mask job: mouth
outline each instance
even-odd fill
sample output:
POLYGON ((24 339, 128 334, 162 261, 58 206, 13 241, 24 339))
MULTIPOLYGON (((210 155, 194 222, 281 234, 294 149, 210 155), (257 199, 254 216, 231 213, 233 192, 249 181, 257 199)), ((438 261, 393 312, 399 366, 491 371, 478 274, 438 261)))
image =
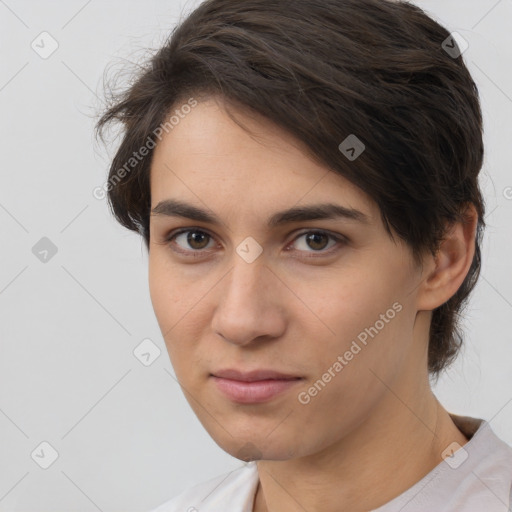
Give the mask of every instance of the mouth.
POLYGON ((210 375, 218 390, 233 402, 245 404, 251 404, 267 402, 288 390, 304 379, 300 377, 272 370, 261 369, 244 372, 232 369, 228 369, 215 372, 210 375))

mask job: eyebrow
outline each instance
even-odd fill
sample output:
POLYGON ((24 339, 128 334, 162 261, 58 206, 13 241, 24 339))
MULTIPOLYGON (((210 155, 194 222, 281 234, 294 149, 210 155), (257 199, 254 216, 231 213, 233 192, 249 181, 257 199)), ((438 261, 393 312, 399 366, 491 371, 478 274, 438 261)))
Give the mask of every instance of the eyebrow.
MULTIPOLYGON (((267 224, 269 228, 273 228, 290 223, 316 220, 343 219, 353 220, 365 224, 370 224, 369 216, 358 210, 333 203, 318 204, 295 207, 275 213, 268 220, 267 224)), ((215 225, 222 225, 221 221, 216 215, 205 210, 176 199, 167 199, 158 203, 151 212, 151 215, 160 216, 181 217, 215 225)))

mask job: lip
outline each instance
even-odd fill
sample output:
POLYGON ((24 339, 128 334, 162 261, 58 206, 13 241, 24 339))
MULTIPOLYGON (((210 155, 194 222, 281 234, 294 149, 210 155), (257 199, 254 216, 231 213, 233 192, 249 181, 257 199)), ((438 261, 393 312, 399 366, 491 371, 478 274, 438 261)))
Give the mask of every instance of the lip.
POLYGON ((244 372, 233 369, 226 369, 214 372, 210 375, 219 390, 225 394, 232 401, 245 404, 266 402, 274 398, 292 387, 303 379, 300 377, 273 370, 260 369, 244 372))
POLYGON ((268 369, 256 369, 249 371, 242 371, 234 369, 222 369, 218 371, 212 372, 212 375, 217 377, 234 380, 248 382, 274 379, 277 380, 291 380, 301 378, 298 376, 284 373, 268 369))

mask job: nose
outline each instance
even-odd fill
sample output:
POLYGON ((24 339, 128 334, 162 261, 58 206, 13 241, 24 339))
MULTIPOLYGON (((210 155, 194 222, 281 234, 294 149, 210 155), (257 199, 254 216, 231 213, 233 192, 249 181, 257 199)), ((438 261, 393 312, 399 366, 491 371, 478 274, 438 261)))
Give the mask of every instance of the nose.
POLYGON ((217 297, 218 303, 212 318, 212 330, 230 343, 240 345, 247 345, 256 340, 260 341, 277 338, 283 335, 286 325, 282 299, 287 300, 283 295, 287 291, 286 287, 264 263, 262 257, 251 263, 247 263, 236 254, 233 267, 219 284, 217 297))

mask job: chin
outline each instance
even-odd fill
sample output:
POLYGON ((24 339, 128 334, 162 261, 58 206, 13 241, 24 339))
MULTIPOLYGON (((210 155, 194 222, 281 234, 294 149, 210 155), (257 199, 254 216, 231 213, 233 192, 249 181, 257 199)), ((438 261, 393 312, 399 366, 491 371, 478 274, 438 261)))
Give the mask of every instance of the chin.
MULTIPOLYGON (((299 441, 291 445, 290 438, 292 436, 287 436, 285 431, 281 432, 281 436, 273 435, 271 440, 265 431, 255 429, 254 432, 244 432, 244 434, 237 434, 226 425, 226 430, 233 435, 230 435, 220 427, 215 426, 215 431, 211 431, 207 429, 211 437, 221 449, 233 457, 245 462, 264 460, 288 460, 303 455, 304 444, 299 441)), ((268 432, 272 432, 271 428, 268 432)))

